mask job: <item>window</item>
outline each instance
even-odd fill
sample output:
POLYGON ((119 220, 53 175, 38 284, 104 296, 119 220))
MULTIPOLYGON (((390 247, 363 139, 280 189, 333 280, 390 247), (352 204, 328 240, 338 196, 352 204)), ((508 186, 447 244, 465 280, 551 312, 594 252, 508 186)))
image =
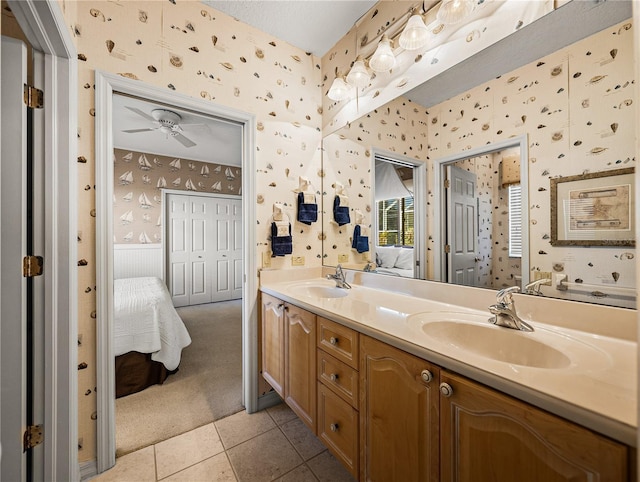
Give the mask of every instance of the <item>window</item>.
POLYGON ((512 184, 508 186, 509 222, 509 257, 522 257, 522 216, 521 193, 521 184, 512 184))
POLYGON ((395 245, 400 245, 413 246, 414 242, 414 201, 413 197, 403 197, 405 198, 388 199, 377 202, 378 220, 378 245, 382 246, 395 245))

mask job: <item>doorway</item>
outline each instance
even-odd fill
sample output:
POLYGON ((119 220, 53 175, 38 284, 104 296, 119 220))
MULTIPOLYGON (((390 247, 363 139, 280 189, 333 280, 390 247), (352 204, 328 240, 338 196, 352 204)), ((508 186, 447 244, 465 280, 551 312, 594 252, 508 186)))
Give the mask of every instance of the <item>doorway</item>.
POLYGON ((97 269, 97 283, 108 288, 98 291, 97 305, 100 316, 97 325, 98 418, 98 472, 102 472, 115 465, 115 439, 113 341, 113 235, 112 229, 113 209, 113 104, 114 94, 122 94, 165 104, 242 125, 242 170, 249 174, 242 177, 242 209, 243 229, 242 280, 243 286, 242 309, 242 397, 245 408, 250 413, 258 410, 257 365, 257 298, 256 259, 249 247, 255 245, 255 232, 256 218, 254 205, 246 200, 255 198, 254 180, 250 173, 254 172, 255 121, 254 116, 163 89, 102 72, 96 72, 96 137, 96 184, 106 188, 97 195, 96 204, 98 216, 96 223, 97 269))

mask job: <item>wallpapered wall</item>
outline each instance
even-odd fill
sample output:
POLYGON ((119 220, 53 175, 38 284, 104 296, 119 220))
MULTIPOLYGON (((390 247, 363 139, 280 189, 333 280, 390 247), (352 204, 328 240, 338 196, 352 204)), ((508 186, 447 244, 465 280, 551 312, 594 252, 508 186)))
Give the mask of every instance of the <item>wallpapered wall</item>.
POLYGON ((192 191, 230 195, 240 195, 242 185, 241 168, 186 159, 178 159, 171 157, 116 148, 114 152, 114 203, 113 207, 114 223, 114 244, 146 244, 161 243, 162 233, 162 188, 186 191, 192 191))
MULTIPOLYGON (((497 78, 429 109, 428 122, 429 159, 434 159, 521 134, 528 134, 529 151, 530 263, 532 270, 567 274, 571 282, 578 279, 591 284, 609 283, 627 287, 635 286, 635 249, 603 247, 554 247, 550 245, 550 178, 631 167, 636 165, 634 137, 637 130, 632 104, 636 101, 634 91, 633 28, 631 22, 623 22, 528 65, 497 78)), ((604 302, 589 295, 558 291, 553 287, 543 287, 543 292, 555 297, 604 302)))
MULTIPOLYGON (((268 223, 274 202, 284 203, 292 218, 299 176, 308 177, 315 188, 320 187, 321 143, 321 84, 319 59, 197 2, 172 2, 76 1, 60 0, 65 18, 74 37, 79 54, 78 91, 79 111, 78 153, 79 247, 79 348, 79 461, 95 459, 96 423, 95 370, 96 334, 95 275, 94 106, 94 70, 98 69, 174 90, 178 92, 254 114, 257 122, 256 152, 257 218, 257 245, 255 251, 259 261, 268 250, 268 223)), ((321 265, 320 222, 309 226, 295 223, 293 256, 305 256, 305 267, 321 265)), ((273 268, 291 267, 291 256, 271 259, 273 268)))
MULTIPOLYGON (((324 172, 323 197, 323 225, 326 238, 324 242, 324 264, 335 266, 340 262, 343 266, 361 268, 367 262, 372 260, 371 252, 359 253, 351 247, 356 209, 365 215, 363 224, 370 228, 373 222, 372 217, 375 213, 375 206, 372 206, 371 183, 372 146, 385 151, 424 161, 426 170, 427 146, 427 113, 425 108, 400 97, 323 138, 323 168, 324 172), (336 181, 343 186, 348 197, 351 223, 347 225, 339 226, 333 220, 332 210, 334 198, 336 194, 336 181)), ((374 244, 374 239, 369 231, 369 244, 374 244)))

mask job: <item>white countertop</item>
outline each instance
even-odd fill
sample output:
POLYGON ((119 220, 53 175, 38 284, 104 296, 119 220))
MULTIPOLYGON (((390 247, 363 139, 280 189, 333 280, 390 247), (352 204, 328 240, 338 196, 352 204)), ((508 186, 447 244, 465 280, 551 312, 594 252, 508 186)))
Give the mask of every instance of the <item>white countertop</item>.
MULTIPOLYGON (((443 317, 454 319, 460 313, 481 323, 490 316, 488 309, 477 310, 478 302, 463 294, 474 293, 468 288, 446 285, 449 299, 458 297, 465 306, 352 283, 352 288, 344 298, 322 298, 305 294, 304 285, 319 285, 334 286, 334 282, 319 277, 304 279, 301 274, 291 275, 291 270, 261 275, 261 290, 269 294, 364 333, 439 365, 511 395, 629 445, 636 446, 637 408, 637 343, 632 340, 542 323, 521 314, 536 330, 531 334, 494 326, 487 322, 487 326, 499 330, 507 330, 514 336, 531 337, 571 356, 571 347, 587 350, 592 356, 582 357, 580 363, 572 363, 562 368, 537 368, 494 360, 424 334, 421 323, 415 321, 415 314, 428 312, 449 313, 443 317)), ((382 277, 389 286, 401 282, 388 277, 382 277)), ((486 290, 476 290, 486 297, 486 290)), ((413 280, 409 281, 415 283, 429 283, 413 280)), ((601 323, 612 323, 608 318, 601 323)), ((349 281, 355 280, 351 273, 349 281)), ((614 310, 606 313, 619 313, 614 310)))

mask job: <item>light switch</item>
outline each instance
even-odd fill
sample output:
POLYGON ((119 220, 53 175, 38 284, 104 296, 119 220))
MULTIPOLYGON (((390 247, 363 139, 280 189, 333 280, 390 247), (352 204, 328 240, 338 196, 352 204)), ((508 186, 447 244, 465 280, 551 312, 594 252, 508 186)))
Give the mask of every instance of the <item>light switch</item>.
POLYGON ((263 268, 267 268, 271 267, 271 257, 269 252, 263 252, 262 255, 262 266, 263 268))

